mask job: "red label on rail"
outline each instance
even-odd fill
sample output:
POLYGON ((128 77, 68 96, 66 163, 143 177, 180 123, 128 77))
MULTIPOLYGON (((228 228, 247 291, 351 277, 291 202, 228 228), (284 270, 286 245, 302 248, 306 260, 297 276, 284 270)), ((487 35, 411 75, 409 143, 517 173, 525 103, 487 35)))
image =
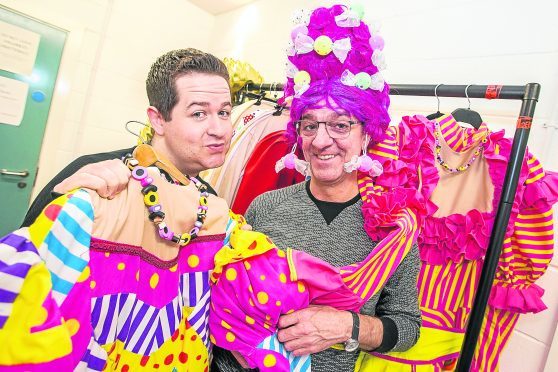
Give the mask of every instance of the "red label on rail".
POLYGON ((519 116, 516 127, 519 129, 530 129, 532 124, 532 117, 523 116, 519 116))
POLYGON ((488 85, 485 94, 485 98, 488 99, 495 99, 499 98, 500 93, 502 88, 502 85, 488 85))

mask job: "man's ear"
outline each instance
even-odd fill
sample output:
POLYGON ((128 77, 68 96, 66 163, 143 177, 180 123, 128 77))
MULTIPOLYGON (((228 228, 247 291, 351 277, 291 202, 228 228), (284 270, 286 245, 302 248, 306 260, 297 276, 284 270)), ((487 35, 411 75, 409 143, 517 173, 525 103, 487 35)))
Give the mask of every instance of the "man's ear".
POLYGON ((162 115, 159 111, 158 109, 153 106, 149 106, 147 109, 147 114, 150 122, 156 134, 161 136, 164 135, 165 128, 164 125, 165 121, 162 115))

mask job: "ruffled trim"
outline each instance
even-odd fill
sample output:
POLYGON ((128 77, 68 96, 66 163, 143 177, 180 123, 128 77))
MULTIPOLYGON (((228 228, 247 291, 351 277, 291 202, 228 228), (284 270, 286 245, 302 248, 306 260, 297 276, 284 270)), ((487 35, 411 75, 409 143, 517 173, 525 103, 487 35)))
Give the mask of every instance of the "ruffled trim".
POLYGON ((363 203, 362 210, 365 230, 372 240, 378 241, 386 237, 396 224, 396 222, 400 216, 400 212, 407 208, 414 211, 420 225, 424 215, 426 214, 423 199, 414 189, 398 187, 386 192, 375 194, 365 203, 363 203))
MULTIPOLYGON (((439 178, 437 171, 434 166, 434 138, 432 130, 434 124, 421 115, 403 117, 394 136, 386 139, 386 143, 395 140, 398 153, 395 159, 372 152, 371 157, 381 163, 384 170, 382 174, 374 179, 374 185, 382 187, 385 191, 368 194, 368 198, 363 204, 362 210, 365 222, 364 227, 371 239, 376 240, 384 238, 393 227, 400 211, 407 208, 412 209, 416 216, 418 225, 422 227, 422 222, 426 216, 435 212, 438 208, 428 200, 439 178)), ((382 147, 375 147, 381 151, 382 147)))
POLYGON ((503 286, 499 284, 495 284, 492 289, 489 299, 489 305, 495 308, 520 313, 537 313, 546 309, 547 308, 542 299, 545 290, 536 284, 532 284, 528 287, 524 288, 520 288, 513 286, 503 286))
POLYGON ((421 259, 426 263, 439 265, 444 264, 449 260, 458 263, 464 260, 476 260, 482 258, 486 252, 490 237, 490 233, 493 222, 493 218, 490 213, 482 213, 477 210, 471 210, 466 215, 456 214, 441 218, 431 217, 426 218, 423 232, 418 238, 421 259))
POLYGON ((522 207, 530 207, 545 210, 551 209, 554 204, 558 201, 558 173, 550 171, 545 171, 545 176, 541 179, 526 186, 525 188, 522 207))

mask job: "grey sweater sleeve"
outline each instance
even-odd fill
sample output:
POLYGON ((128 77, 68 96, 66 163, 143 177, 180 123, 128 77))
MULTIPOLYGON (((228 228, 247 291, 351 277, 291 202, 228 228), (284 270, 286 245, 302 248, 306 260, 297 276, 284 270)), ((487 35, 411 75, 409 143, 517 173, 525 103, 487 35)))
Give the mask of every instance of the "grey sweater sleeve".
POLYGON ((394 322, 397 329, 397 342, 393 348, 382 352, 393 351, 405 351, 412 347, 418 340, 420 334, 421 316, 418 304, 418 298, 417 279, 420 268, 420 259, 417 245, 415 244, 408 253, 383 289, 380 295, 376 310, 376 316, 383 318, 388 318, 394 322))

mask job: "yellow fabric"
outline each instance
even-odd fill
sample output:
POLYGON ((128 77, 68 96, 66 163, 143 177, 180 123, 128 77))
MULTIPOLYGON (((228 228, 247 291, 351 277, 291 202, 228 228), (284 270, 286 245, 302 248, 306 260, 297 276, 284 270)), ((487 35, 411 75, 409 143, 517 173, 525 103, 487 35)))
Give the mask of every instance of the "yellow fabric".
POLYGON ((137 371, 139 370, 150 371, 157 369, 163 371, 172 371, 174 367, 179 371, 204 371, 208 364, 208 355, 207 350, 201 339, 193 327, 186 325, 186 318, 191 312, 193 308, 183 307, 183 318, 179 326, 178 330, 174 333, 172 338, 166 341, 161 347, 146 358, 140 355, 131 352, 124 349, 124 344, 119 341, 101 346, 108 352, 107 365, 112 367, 117 371, 126 370, 124 366, 128 366, 128 371, 137 371))
POLYGON ((215 263, 215 268, 211 276, 212 282, 216 283, 221 274, 225 265, 235 262, 242 261, 250 257, 260 255, 276 247, 267 236, 259 232, 243 230, 239 227, 242 225, 236 225, 230 235, 230 246, 225 246, 216 253, 214 261, 215 263))
POLYGON ((154 130, 148 118, 147 118, 145 124, 140 131, 139 136, 137 143, 138 145, 151 143, 154 134, 154 130))
POLYGON ((44 263, 40 263, 31 267, 27 275, 20 292, 13 304, 12 314, 7 320, 4 326, 0 331, 0 342, 2 346, 0 354, 0 365, 15 365, 19 364, 48 362, 67 355, 72 351, 72 345, 69 330, 65 325, 51 326, 44 330, 32 332, 32 328, 42 325, 48 320, 49 314, 42 306, 51 289, 51 280, 50 275, 44 263))
POLYGON ((362 353, 359 369, 354 370, 364 372, 378 372, 387 371, 391 372, 430 371, 438 371, 435 360, 442 355, 451 355, 460 352, 463 339, 463 334, 454 333, 438 329, 425 327, 421 327, 420 337, 417 343, 409 350, 404 352, 395 352, 387 353, 386 356, 402 360, 402 364, 394 360, 383 359, 381 355, 375 354, 362 353), (409 362, 423 363, 425 364, 409 364, 409 362))

